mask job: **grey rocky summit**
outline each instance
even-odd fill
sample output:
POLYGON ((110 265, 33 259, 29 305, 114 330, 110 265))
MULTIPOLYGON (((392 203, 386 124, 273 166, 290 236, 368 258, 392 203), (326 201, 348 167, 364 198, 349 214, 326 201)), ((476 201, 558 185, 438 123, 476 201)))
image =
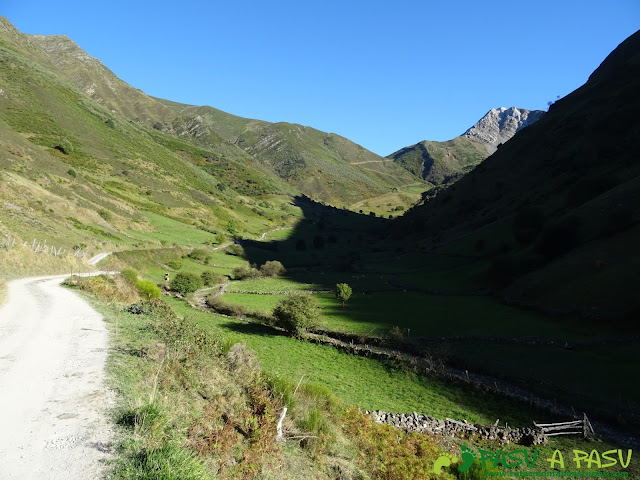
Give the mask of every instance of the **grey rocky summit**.
POLYGON ((481 119, 461 136, 484 143, 490 155, 497 150, 499 144, 503 143, 509 140, 521 129, 537 121, 543 116, 545 112, 541 110, 535 110, 533 111, 512 107, 507 108, 501 107, 497 109, 492 109, 481 119))

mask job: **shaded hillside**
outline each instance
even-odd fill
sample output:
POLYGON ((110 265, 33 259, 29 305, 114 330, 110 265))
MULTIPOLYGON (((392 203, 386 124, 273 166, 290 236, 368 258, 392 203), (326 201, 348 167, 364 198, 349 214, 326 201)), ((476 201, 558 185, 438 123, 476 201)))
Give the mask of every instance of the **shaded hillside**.
POLYGON ((306 195, 324 201, 347 204, 366 198, 382 195, 396 188, 420 182, 420 178, 412 175, 389 160, 375 154, 339 135, 323 132, 310 127, 282 122, 272 123, 235 116, 207 106, 190 106, 162 100, 166 104, 185 117, 196 116, 203 119, 203 123, 225 139, 241 148, 306 195))
POLYGON ((585 85, 557 102, 541 120, 518 133, 494 154, 453 186, 415 208, 398 223, 400 230, 418 232, 427 246, 446 245, 449 251, 493 260, 489 275, 495 285, 510 286, 504 291, 511 301, 539 306, 557 311, 578 311, 587 315, 630 319, 640 303, 631 287, 640 272, 640 259, 638 249, 638 209, 640 205, 640 124, 637 113, 640 108, 640 33, 636 33, 613 52, 585 85))
POLYGON ((450 183, 457 180, 497 150, 497 148, 510 139, 516 132, 540 119, 545 112, 541 111, 531 111, 513 107, 507 108, 501 107, 497 109, 492 109, 480 120, 460 136, 446 142, 428 141, 423 141, 395 152, 387 157, 412 173, 435 185, 450 183))

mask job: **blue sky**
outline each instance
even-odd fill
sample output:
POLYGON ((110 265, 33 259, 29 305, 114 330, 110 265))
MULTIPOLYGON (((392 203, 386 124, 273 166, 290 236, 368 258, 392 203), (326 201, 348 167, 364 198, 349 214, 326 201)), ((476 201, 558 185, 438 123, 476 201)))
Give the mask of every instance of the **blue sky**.
POLYGON ((120 1, 104 2, 1 0, 0 12, 24 33, 66 34, 125 81, 149 94, 189 104, 210 105, 236 115, 272 121, 299 123, 344 136, 383 156, 422 140, 447 140, 460 134, 493 107, 514 106, 531 109, 547 109, 547 102, 567 94, 583 84, 611 50, 640 27, 640 2, 636 0, 602 0, 416 1, 302 1, 120 1))

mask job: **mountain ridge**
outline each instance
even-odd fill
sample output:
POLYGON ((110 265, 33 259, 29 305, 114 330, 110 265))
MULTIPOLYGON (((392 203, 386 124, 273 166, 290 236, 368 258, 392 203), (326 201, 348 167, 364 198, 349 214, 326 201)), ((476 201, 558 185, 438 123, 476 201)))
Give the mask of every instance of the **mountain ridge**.
POLYGON ((268 169, 300 192, 322 201, 347 205, 365 199, 385 194, 421 181, 390 161, 373 153, 345 138, 300 125, 283 122, 275 123, 241 117, 207 106, 186 105, 149 96, 119 78, 99 60, 89 55, 70 38, 59 35, 33 35, 21 34, 5 19, 5 29, 12 31, 13 40, 27 50, 32 46, 30 56, 40 62, 46 61, 52 69, 82 90, 86 94, 112 112, 121 114, 131 120, 176 137, 190 141, 224 156, 259 165, 261 169, 268 169))
POLYGON ((457 180, 483 161, 498 149, 501 144, 507 141, 523 128, 534 123, 544 115, 544 111, 534 111, 513 107, 501 107, 497 109, 492 108, 481 119, 459 136, 453 139, 442 142, 425 140, 397 151, 387 157, 412 173, 435 185, 447 184, 457 180))

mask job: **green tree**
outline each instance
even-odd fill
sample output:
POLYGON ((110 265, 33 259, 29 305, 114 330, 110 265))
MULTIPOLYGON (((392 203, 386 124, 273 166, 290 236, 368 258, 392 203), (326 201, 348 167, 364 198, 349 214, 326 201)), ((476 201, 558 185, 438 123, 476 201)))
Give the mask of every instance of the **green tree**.
POLYGON ((202 272, 200 276, 205 286, 208 287, 224 282, 224 277, 211 270, 202 272))
POLYGON ((139 280, 136 282, 136 286, 141 294, 145 299, 149 300, 153 298, 161 298, 161 291, 159 287, 155 283, 150 280, 139 280))
POLYGON ((195 274, 189 273, 183 273, 181 272, 176 275, 174 279, 170 284, 171 290, 175 291, 183 295, 194 292, 203 286, 203 282, 201 278, 195 274))
POLYGON ((302 332, 312 327, 316 324, 319 317, 317 302, 311 295, 299 294, 292 294, 280 301, 274 310, 273 315, 277 320, 277 324, 292 334, 298 335, 302 332))
POLYGON ((274 260, 265 262, 260 268, 260 271, 264 276, 271 277, 279 276, 285 274, 286 270, 282 263, 276 260, 274 260))
POLYGON ((343 309, 346 303, 349 299, 352 294, 352 289, 348 284, 344 283, 336 284, 336 297, 342 304, 343 309))

